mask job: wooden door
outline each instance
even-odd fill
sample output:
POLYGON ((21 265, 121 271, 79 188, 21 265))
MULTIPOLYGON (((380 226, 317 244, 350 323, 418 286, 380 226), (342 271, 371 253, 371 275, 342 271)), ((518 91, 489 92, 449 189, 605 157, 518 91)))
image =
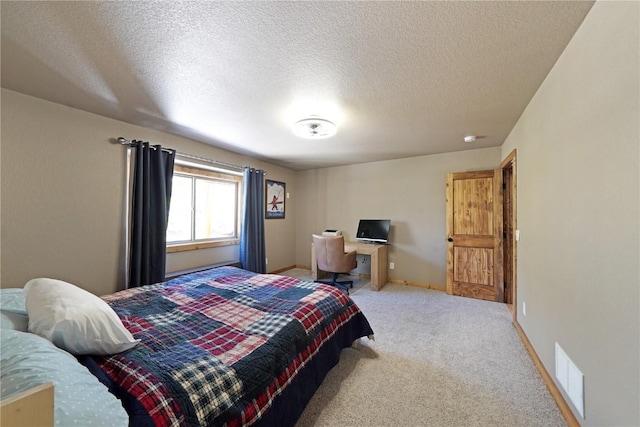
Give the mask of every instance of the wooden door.
POLYGON ((504 302, 503 261, 502 246, 502 169, 485 171, 451 173, 447 175, 446 200, 447 266, 447 281, 446 288, 448 294, 470 297, 500 302, 504 302))

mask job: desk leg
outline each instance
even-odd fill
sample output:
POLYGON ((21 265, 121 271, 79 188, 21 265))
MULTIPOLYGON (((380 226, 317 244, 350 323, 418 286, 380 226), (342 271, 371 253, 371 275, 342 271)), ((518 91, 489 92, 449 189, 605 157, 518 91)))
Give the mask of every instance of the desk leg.
POLYGON ((387 247, 381 247, 371 253, 371 289, 374 291, 378 291, 386 284, 387 280, 387 247))
POLYGON ((370 255, 371 278, 371 282, 370 286, 372 291, 377 291, 381 288, 379 281, 379 259, 378 252, 380 251, 374 250, 370 255))
POLYGON ((377 280, 378 285, 376 290, 380 290, 387 283, 388 277, 388 269, 387 271, 388 263, 388 256, 387 247, 385 246, 378 250, 377 268, 378 272, 377 276, 377 280))

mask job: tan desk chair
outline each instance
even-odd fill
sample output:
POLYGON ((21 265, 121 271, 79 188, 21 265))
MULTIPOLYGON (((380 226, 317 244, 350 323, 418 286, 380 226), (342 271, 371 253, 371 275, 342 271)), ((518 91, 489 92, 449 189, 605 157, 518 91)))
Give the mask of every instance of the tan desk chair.
POLYGON ((319 270, 325 271, 331 274, 331 281, 322 281, 318 280, 316 282, 330 284, 339 288, 348 293, 348 289, 353 287, 353 281, 343 281, 337 282, 338 274, 348 274, 352 269, 357 268, 356 251, 345 253, 344 239, 343 236, 322 236, 313 234, 313 243, 317 259, 317 265, 319 270))

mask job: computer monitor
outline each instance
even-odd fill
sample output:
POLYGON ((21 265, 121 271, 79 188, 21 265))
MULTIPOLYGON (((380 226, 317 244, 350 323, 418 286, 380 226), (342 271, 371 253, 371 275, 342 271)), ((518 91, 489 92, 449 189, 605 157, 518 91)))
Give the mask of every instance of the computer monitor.
POLYGON ((380 243, 388 243, 388 238, 390 226, 390 220, 386 219, 361 219, 359 222, 358 229, 356 235, 356 240, 360 241, 380 243))

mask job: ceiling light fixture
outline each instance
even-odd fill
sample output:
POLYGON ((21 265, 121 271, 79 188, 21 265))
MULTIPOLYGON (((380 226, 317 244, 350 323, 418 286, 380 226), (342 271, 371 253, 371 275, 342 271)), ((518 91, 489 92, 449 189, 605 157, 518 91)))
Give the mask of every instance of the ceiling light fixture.
POLYGON ((332 122, 328 120, 319 118, 308 118, 297 121, 292 128, 294 134, 302 138, 313 139, 321 139, 328 138, 336 134, 337 130, 336 125, 332 122))
POLYGON ((476 141, 476 136, 472 135, 469 135, 464 137, 464 142, 469 143, 476 141))

